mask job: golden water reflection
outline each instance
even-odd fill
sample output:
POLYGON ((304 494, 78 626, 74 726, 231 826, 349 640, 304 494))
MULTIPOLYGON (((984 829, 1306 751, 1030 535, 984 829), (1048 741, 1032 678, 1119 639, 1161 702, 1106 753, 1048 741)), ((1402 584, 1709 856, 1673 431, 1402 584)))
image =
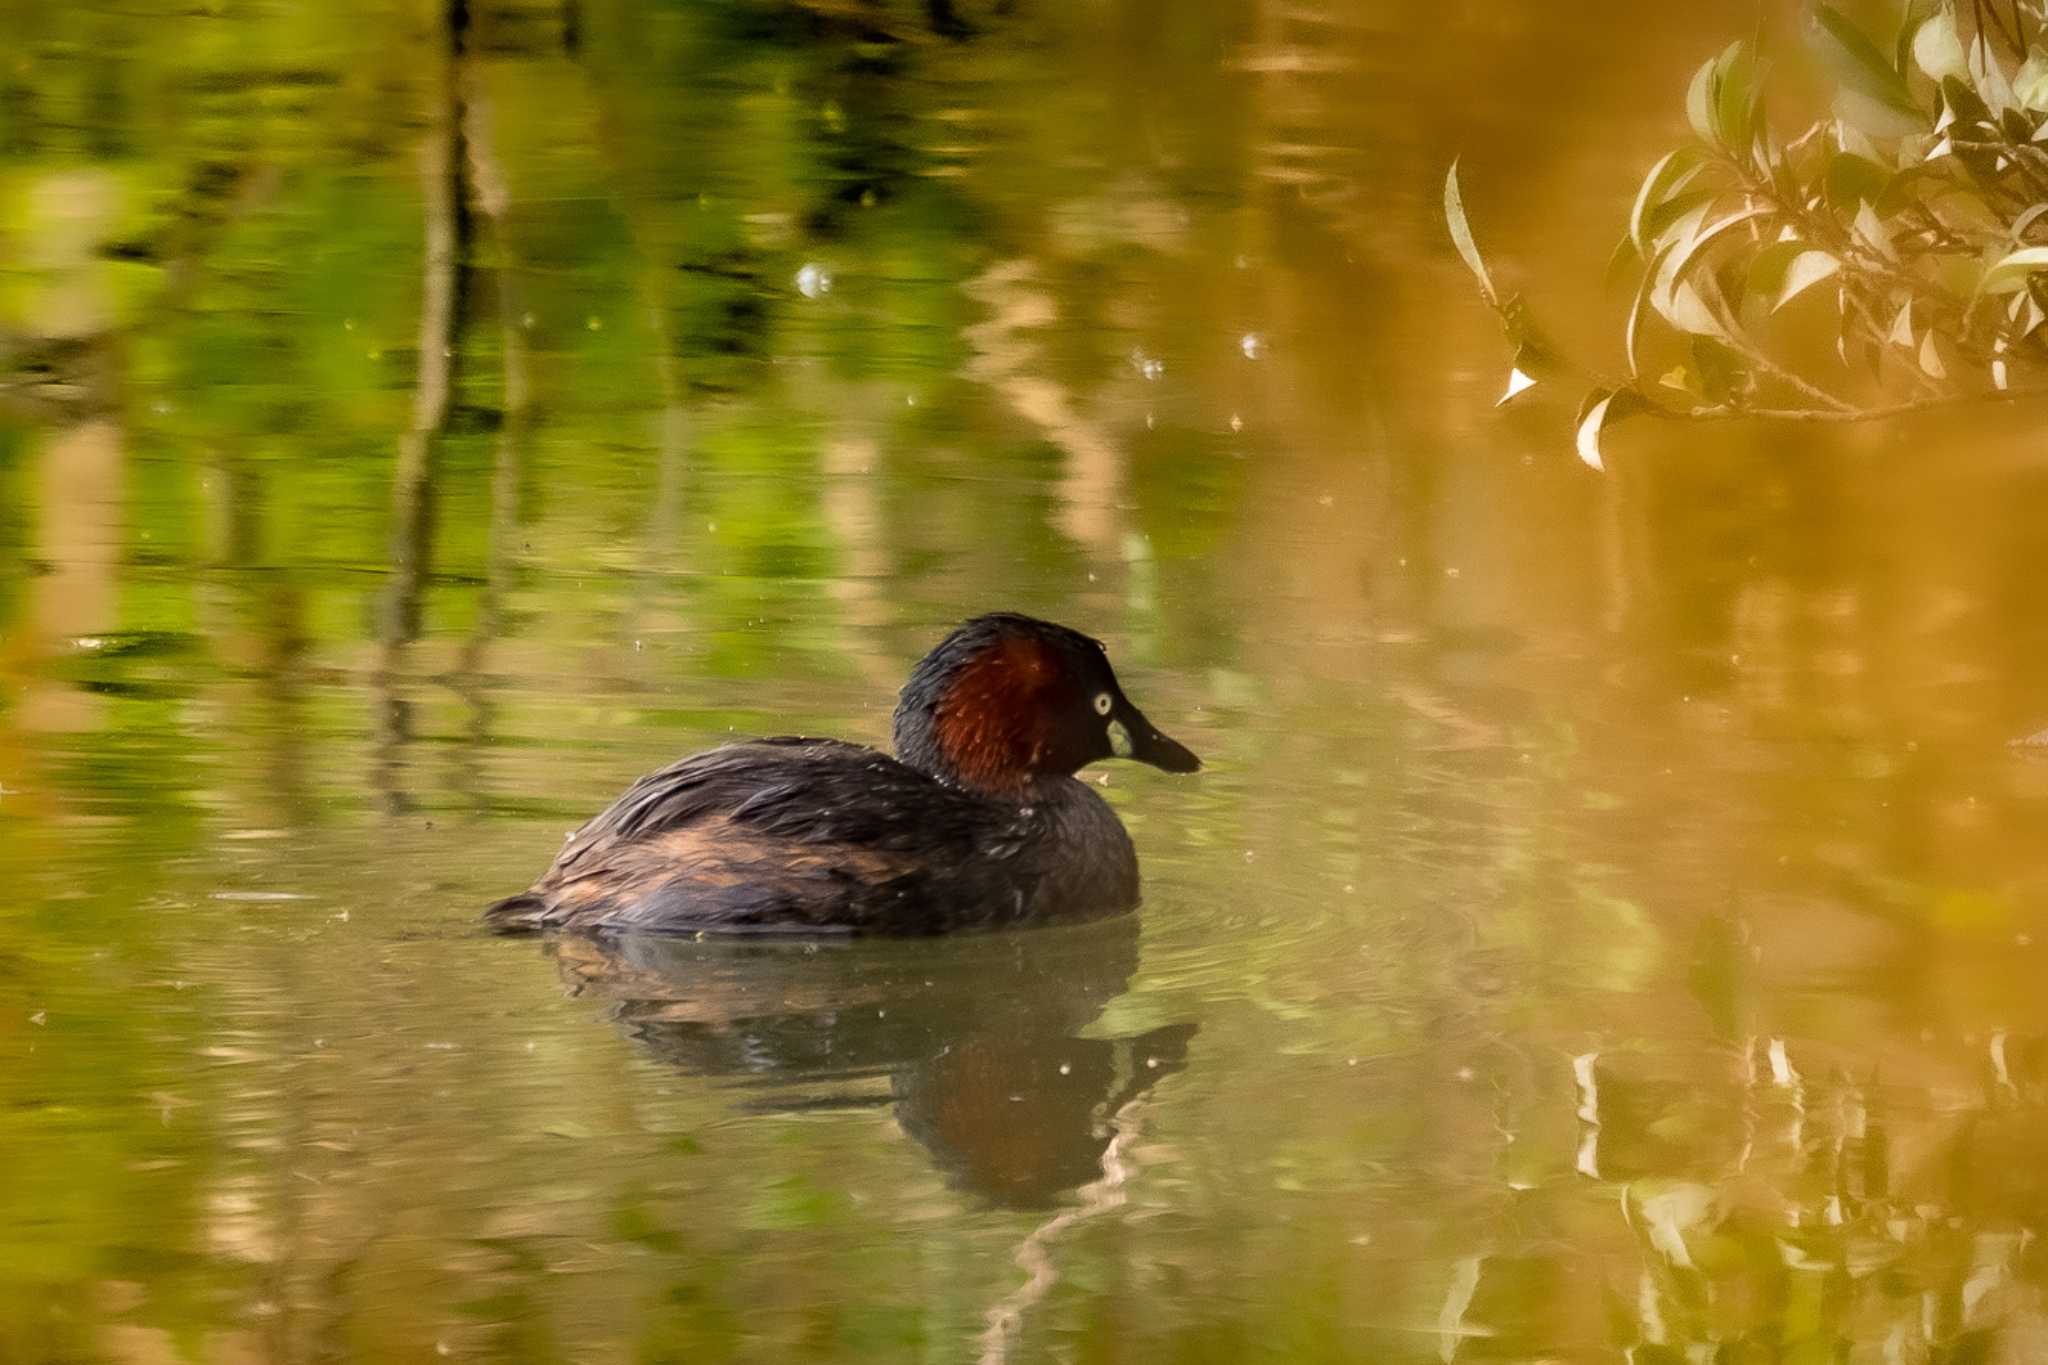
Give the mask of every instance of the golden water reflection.
POLYGON ((1145 7, 470 4, 454 32, 441 5, 195 15, 15 5, 20 59, 0 91, 0 1156, 0 1355, 10 1359, 505 1358, 1360 1360, 2032 1360, 2043 1348, 2044 757, 2010 742, 2048 726, 2037 413, 2027 407, 1838 431, 1751 426, 1618 429, 1601 479, 1570 458, 1568 397, 1537 392, 1496 410, 1504 355, 1435 218, 1443 168, 1456 153, 1488 251, 1587 349, 1612 329, 1597 277, 1638 174, 1679 131, 1684 78, 1756 14, 1712 4, 1650 22, 1621 5, 1400 10, 1205 2, 1165 20, 1145 7), (1100 634, 1147 707, 1212 762, 1197 782, 1104 770, 1144 857, 1147 908, 1120 926, 956 944, 779 948, 493 941, 472 922, 635 773, 738 729, 884 738, 894 683, 951 620, 1001 604, 1100 634))

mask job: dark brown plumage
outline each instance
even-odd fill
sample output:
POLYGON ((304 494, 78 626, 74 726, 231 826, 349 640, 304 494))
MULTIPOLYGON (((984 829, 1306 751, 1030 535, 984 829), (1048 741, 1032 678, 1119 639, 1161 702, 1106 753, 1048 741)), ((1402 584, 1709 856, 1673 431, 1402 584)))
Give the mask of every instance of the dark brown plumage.
POLYGON ((835 740, 781 738, 741 742, 691 756, 644 778, 573 836, 535 887, 490 907, 486 917, 500 928, 916 934, 1054 918, 1084 918, 1130 909, 1139 898, 1136 852, 1108 804, 1071 775, 1083 765, 1122 752, 1173 772, 1199 768, 1195 755, 1157 731, 1123 695, 1099 643, 1052 623, 1009 614, 976 618, 957 629, 916 667, 896 709, 896 757, 835 740))

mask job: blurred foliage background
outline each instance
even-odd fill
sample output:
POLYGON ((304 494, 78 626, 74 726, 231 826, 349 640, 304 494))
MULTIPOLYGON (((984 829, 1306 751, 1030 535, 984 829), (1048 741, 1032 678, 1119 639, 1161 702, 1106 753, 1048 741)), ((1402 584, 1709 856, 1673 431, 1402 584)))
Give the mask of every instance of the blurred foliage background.
POLYGON ((1646 173, 1683 138, 1692 73, 1741 37, 1818 91, 1793 8, 1371 4, 541 0, 0 4, 0 775, 0 1359, 268 1359, 2031 1360, 2042 1348, 2042 760, 2048 633, 2038 607, 2044 482, 2032 409, 1953 409, 1852 426, 1631 424, 1608 437, 1600 479, 1569 456, 1573 394, 1548 384, 1499 411, 1499 329, 1443 230, 1443 171, 1459 155, 1471 218, 1560 353, 1616 357, 1615 304, 1596 284, 1646 173), (1198 781, 1104 769, 1145 861, 1147 909, 1105 937, 1049 935, 811 954, 490 941, 473 921, 635 773, 736 730, 883 737, 898 680, 951 620, 1000 605, 1101 634, 1140 704, 1211 762, 1198 781))
MULTIPOLYGON (((1777 421, 1860 422, 1955 404, 2034 395, 2039 389, 2047 244, 2038 226, 2048 209, 2048 42, 2048 13, 2028 0, 1941 2, 1913 4, 1872 31, 1829 4, 1816 4, 1806 19, 1806 41, 1830 77, 1828 113, 1810 121, 1788 114, 1772 93, 1772 64, 1762 39, 1738 39, 1695 71, 1685 102, 1692 136, 1659 159, 1643 177, 1609 272, 1639 276, 1623 329, 1627 376, 1593 386, 1576 419, 1579 458, 1598 471, 1605 428, 1638 413, 1693 420, 1753 417, 1777 421), (1832 333, 1834 364, 1815 342, 1832 333), (1778 317, 1803 295, 1821 300, 1778 317)), ((1516 356, 1502 403, 1560 368, 1519 293, 1502 293, 1476 244, 1453 166, 1446 179, 1445 222, 1485 301, 1499 314, 1516 356)))

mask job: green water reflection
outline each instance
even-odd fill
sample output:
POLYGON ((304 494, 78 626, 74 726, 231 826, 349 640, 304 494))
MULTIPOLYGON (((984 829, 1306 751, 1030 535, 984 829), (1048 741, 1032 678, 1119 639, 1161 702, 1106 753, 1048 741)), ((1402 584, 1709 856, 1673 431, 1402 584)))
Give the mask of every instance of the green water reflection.
POLYGON ((2048 759, 2007 742, 2048 725, 2042 460, 2030 410, 1839 432, 1750 427, 1617 431, 1602 480, 1575 464, 1554 402, 1497 410, 1499 342, 1436 221, 1443 166, 1463 152, 1470 208, 1546 312, 1596 345, 1610 315, 1595 283, 1638 174, 1682 126, 1682 83, 1755 9, 1393 5, 591 0, 330 5, 0 4, 0 772, 0 1360, 1036 1360, 2032 1360, 2045 1352, 2048 759), (1101 634, 1147 710, 1211 762, 1198 780, 1103 770, 1145 860, 1147 908, 1124 925, 967 943, 784 948, 505 942, 475 932, 475 909, 529 881, 568 830, 643 769, 738 730, 882 738, 900 678, 950 621, 1003 605, 1101 634))

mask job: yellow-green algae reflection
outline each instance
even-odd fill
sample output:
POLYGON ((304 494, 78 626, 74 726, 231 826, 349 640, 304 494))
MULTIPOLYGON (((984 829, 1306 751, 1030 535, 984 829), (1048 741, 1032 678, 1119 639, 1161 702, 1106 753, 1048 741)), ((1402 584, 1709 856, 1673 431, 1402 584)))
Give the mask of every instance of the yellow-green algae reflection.
POLYGON ((1678 135, 1690 70, 1756 21, 1754 8, 1194 2, 467 0, 319 5, 4 2, 0 123, 0 1361, 168 1360, 2027 1361, 2043 1353, 2048 758, 2008 742, 2048 726, 2039 412, 1952 413, 1871 429, 1633 426, 1610 439, 1604 479, 1570 458, 1570 413, 1540 392, 1497 412, 1502 352, 1436 216, 1453 153, 1495 262, 1592 348, 1613 328, 1598 275, 1642 168, 1678 135), (540 870, 565 832, 642 769, 738 730, 883 737, 895 685, 947 623, 1000 605, 1101 634, 1147 710, 1211 761, 1198 779, 1103 769, 1144 856, 1148 905, 1122 925, 926 944, 544 943, 483 938, 474 911, 540 870))

